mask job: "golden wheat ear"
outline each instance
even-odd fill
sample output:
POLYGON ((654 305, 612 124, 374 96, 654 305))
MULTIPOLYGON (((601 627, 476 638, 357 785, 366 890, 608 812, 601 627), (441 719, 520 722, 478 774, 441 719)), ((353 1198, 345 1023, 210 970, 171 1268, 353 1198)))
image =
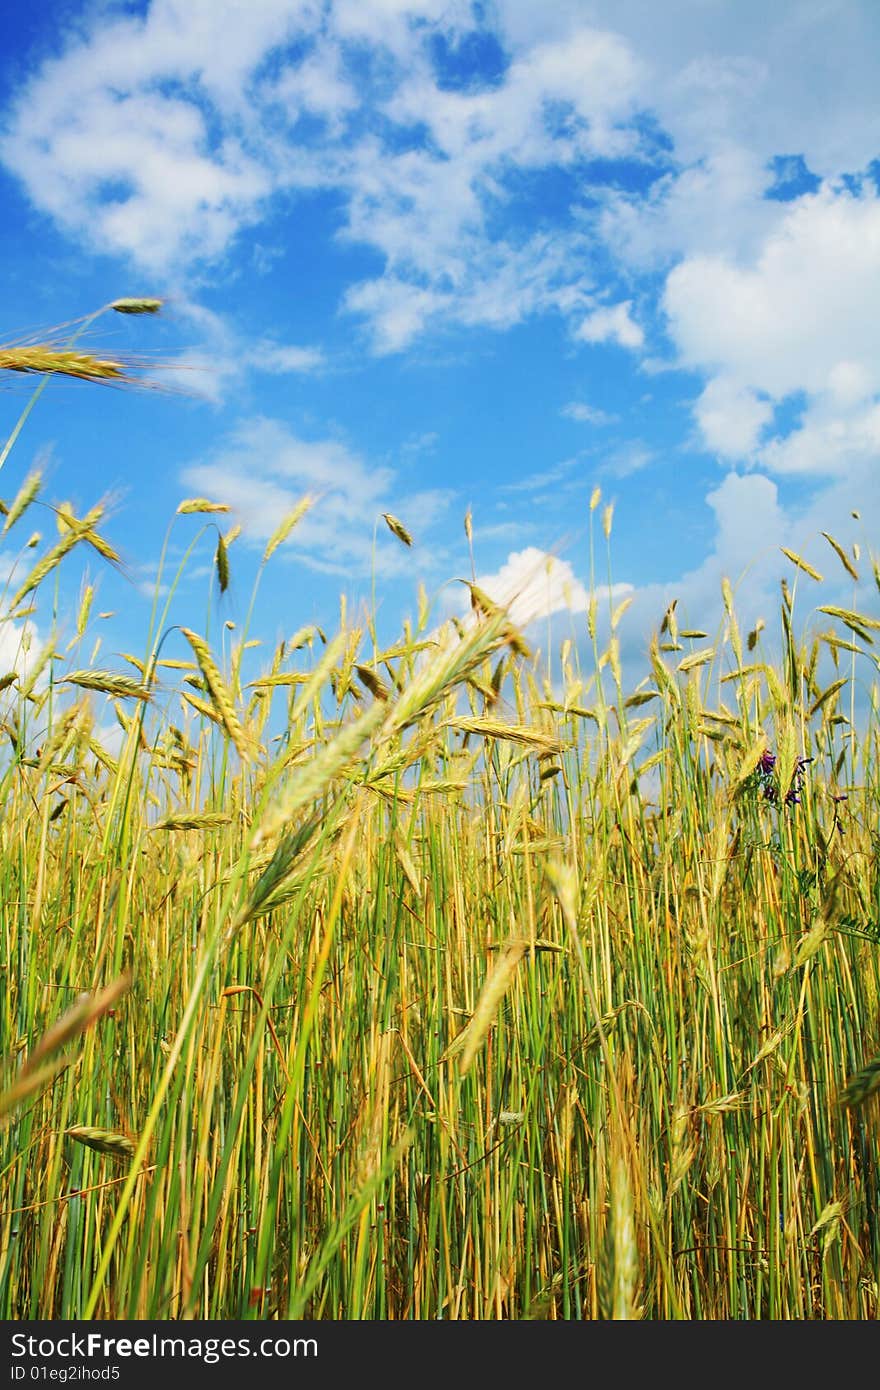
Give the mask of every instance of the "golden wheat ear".
POLYGON ((64 1131, 67 1136, 96 1151, 123 1160, 131 1159, 136 1151, 136 1145, 133 1140, 117 1132, 86 1126, 79 1125, 69 1127, 64 1131))
POLYGON ((412 535, 401 521, 391 513, 382 513, 383 517, 389 529, 402 543, 408 547, 412 547, 414 543, 412 535))
POLYGON ((500 955, 487 977, 477 1002, 473 1015, 468 1023, 450 1044, 441 1060, 447 1060, 461 1053, 459 1071, 462 1076, 467 1073, 494 1020, 498 1007, 512 984, 516 974, 518 965, 529 948, 529 941, 524 938, 511 938, 501 949, 500 955))
POLYGON ((193 650, 219 722, 243 760, 247 761, 251 754, 250 744, 236 712, 232 697, 210 651, 208 644, 201 636, 186 627, 182 627, 181 631, 193 650))
POLYGON ((110 307, 118 313, 129 315, 155 314, 161 309, 163 301, 161 299, 153 298, 124 297, 113 301, 110 307))
POLYGON ((83 994, 75 1002, 40 1039, 28 1056, 14 1082, 0 1093, 0 1116, 7 1114, 29 1097, 41 1090, 70 1064, 70 1056, 58 1055, 63 1047, 81 1035, 104 1014, 110 1011, 116 1003, 131 987, 131 976, 124 975, 93 995, 83 994))

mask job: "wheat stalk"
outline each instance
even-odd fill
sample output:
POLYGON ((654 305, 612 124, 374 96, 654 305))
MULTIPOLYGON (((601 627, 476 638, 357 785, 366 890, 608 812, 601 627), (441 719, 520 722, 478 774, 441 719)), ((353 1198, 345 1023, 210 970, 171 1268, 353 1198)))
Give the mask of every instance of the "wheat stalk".
POLYGON ((470 1021, 447 1048, 441 1060, 448 1060, 460 1053, 459 1073, 463 1076, 467 1073, 492 1024, 499 1005, 513 982, 519 963, 529 948, 529 941, 525 938, 512 938, 502 948, 498 959, 487 977, 470 1021))
POLYGON ((102 513, 103 508, 94 508, 83 520, 66 532, 56 544, 38 561, 16 593, 9 606, 10 611, 14 611, 27 594, 34 591, 78 542, 89 537, 95 521, 102 513))
POLYGON ((181 631, 192 648, 209 693, 222 725, 243 761, 247 761, 250 756, 250 750, 248 740, 237 716, 231 696, 211 654, 208 644, 202 637, 187 627, 182 627, 181 631))

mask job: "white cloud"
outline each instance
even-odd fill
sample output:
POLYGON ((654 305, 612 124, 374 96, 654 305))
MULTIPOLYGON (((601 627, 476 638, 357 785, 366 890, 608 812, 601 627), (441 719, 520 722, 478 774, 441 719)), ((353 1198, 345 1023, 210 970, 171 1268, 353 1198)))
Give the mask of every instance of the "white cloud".
POLYGON ((215 0, 151 0, 142 16, 98 6, 76 34, 59 33, 59 52, 22 85, 0 144, 0 155, 40 209, 92 248, 131 258, 157 276, 197 276, 227 252, 241 230, 267 223, 296 190, 333 189, 339 197, 340 235, 370 247, 382 258, 380 273, 341 292, 342 307, 364 320, 377 353, 401 352, 427 331, 447 323, 504 330, 534 314, 557 313, 574 327, 576 340, 642 349, 645 329, 631 317, 631 299, 609 305, 596 296, 628 292, 607 284, 610 263, 630 272, 674 266, 664 301, 681 361, 777 399, 792 390, 870 390, 873 377, 860 336, 869 316, 876 239, 869 192, 858 198, 829 183, 818 197, 787 206, 767 199, 770 158, 801 156, 827 180, 866 166, 880 147, 880 110, 876 102, 876 30, 869 6, 850 0, 719 3, 629 0, 497 0, 485 11, 466 0, 224 0, 221 20, 215 0), (492 80, 456 88, 441 79, 434 46, 494 34, 500 66, 492 80), (550 169, 571 181, 566 207, 549 235, 534 177, 550 169), (631 161, 640 192, 598 168, 607 159, 631 161), (819 352, 816 322, 830 326, 827 345, 819 352), (838 268, 843 290, 833 305, 828 295, 838 268), (818 279, 812 317, 803 288, 818 279), (646 193, 644 174, 659 174, 646 193))
MULTIPOLYGON (((394 490, 395 474, 387 467, 370 467, 361 456, 337 439, 306 440, 293 433, 285 423, 261 416, 240 422, 224 442, 208 456, 183 468, 180 478, 185 487, 228 503, 253 543, 262 545, 305 493, 317 494, 318 502, 298 524, 285 551, 321 571, 357 576, 369 575, 374 559, 374 531, 383 510, 392 510, 423 536, 448 506, 450 494, 444 489, 429 489, 401 495, 394 490)), ((387 574, 412 572, 412 560, 398 543, 387 541, 384 525, 378 532, 375 553, 377 571, 387 574)), ((419 552, 427 560, 431 553, 426 547, 419 552)))
POLYGON ((656 454, 644 441, 636 439, 621 444, 604 457, 602 467, 603 471, 619 478, 627 477, 646 468, 655 461, 656 454))
POLYGON ((767 624, 766 641, 779 658, 779 583, 784 576, 796 591, 794 631, 807 633, 830 623, 815 611, 818 604, 835 604, 876 612, 876 591, 870 569, 863 563, 858 597, 853 598, 853 583, 821 534, 827 531, 851 551, 853 540, 870 538, 880 524, 880 492, 874 468, 857 478, 838 478, 801 504, 784 506, 776 480, 763 474, 730 472, 704 496, 714 522, 713 539, 706 557, 696 566, 683 570, 671 581, 638 586, 621 629, 626 668, 630 676, 643 673, 648 640, 672 599, 679 600, 676 611, 680 627, 698 627, 713 637, 724 630, 726 621, 721 596, 721 580, 726 577, 733 586, 737 618, 743 635, 762 617, 767 624), (780 550, 785 545, 812 563, 824 577, 821 586, 799 573, 780 550), (854 521, 850 509, 861 506, 861 520, 854 521))
POLYGON ((844 360, 837 363, 829 372, 828 387, 829 398, 844 410, 860 404, 872 393, 871 373, 867 365, 858 361, 844 360))
POLYGON ((206 119, 194 104, 146 93, 115 94, 106 89, 80 91, 75 83, 63 83, 51 100, 41 89, 31 93, 35 108, 26 125, 0 144, 3 161, 26 182, 34 202, 70 232, 87 236, 105 251, 129 255, 150 272, 163 272, 172 263, 190 259, 209 260, 222 253, 239 227, 254 221, 271 186, 266 174, 234 138, 225 139, 216 151, 210 150, 206 119))
POLYGON ((279 344, 264 340, 254 345, 247 355, 248 364, 258 370, 272 374, 305 374, 314 372, 326 365, 325 355, 320 348, 279 344))
POLYGON ((776 224, 748 262, 736 262, 725 256, 696 256, 685 259, 667 277, 664 299, 670 332, 682 364, 710 373, 710 380, 693 409, 705 445, 728 458, 759 456, 762 466, 774 472, 832 476, 877 453, 880 382, 880 344, 875 327, 880 316, 880 199, 868 186, 859 191, 826 183, 815 193, 778 208, 776 224), (772 419, 773 405, 801 393, 808 404, 801 424, 758 447, 760 436, 772 419))
POLYGON ((329 120, 334 131, 340 130, 344 117, 359 106, 361 99, 356 87, 344 76, 339 49, 328 45, 321 49, 316 49, 297 68, 287 67, 281 74, 274 85, 264 88, 263 96, 278 101, 285 107, 287 118, 293 125, 302 114, 317 115, 329 120))
POLYGON ((580 423, 592 424, 598 427, 615 423, 620 417, 580 401, 573 401, 566 404, 562 409, 560 413, 565 417, 580 423))
POLYGON ((737 264, 725 257, 698 256, 684 260, 668 277, 663 301, 682 364, 727 372, 743 384, 781 398, 794 391, 820 392, 828 389, 841 364, 858 363, 869 375, 873 390, 880 388, 880 344, 875 328, 880 314, 880 198, 866 187, 859 197, 845 187, 826 185, 783 209, 752 265, 737 264))
POLYGON ((536 547, 532 546, 509 555, 507 561, 496 573, 478 576, 477 585, 495 602, 508 608, 512 621, 519 627, 524 628, 534 621, 561 611, 586 611, 589 600, 587 592, 576 576, 570 563, 536 547))
POLYGON ((399 352, 429 327, 446 322, 505 329, 536 313, 555 311, 567 317, 590 307, 593 295, 586 236, 574 223, 552 233, 527 230, 535 213, 525 211, 507 189, 511 175, 585 158, 596 128, 579 114, 570 132, 549 133, 547 107, 555 101, 570 103, 570 91, 547 52, 534 58, 540 81, 525 62, 521 72, 512 71, 505 86, 475 95, 440 90, 422 69, 387 105, 386 112, 402 129, 427 126, 428 146, 394 153, 372 138, 358 144, 341 178, 351 191, 343 238, 368 243, 381 253, 386 265, 381 276, 348 289, 344 307, 368 319, 377 352, 399 352), (497 222, 506 216, 517 229, 513 235, 498 234, 497 222))
POLYGON ((684 255, 711 255, 750 256, 779 219, 780 205, 764 197, 769 180, 764 158, 753 150, 728 143, 703 154, 697 161, 659 177, 647 192, 636 194, 613 189, 602 199, 596 228, 615 256, 637 273, 667 267, 684 255))
MULTIPOLYGON (((612 32, 585 25, 513 52, 497 83, 479 90, 449 90, 438 77, 429 40, 440 34, 452 47, 476 26, 470 0, 332 0, 254 0, 224 4, 222 24, 208 0, 153 0, 144 16, 93 20, 84 37, 71 37, 23 89, 0 145, 0 157, 25 185, 34 204, 92 247, 130 258, 158 276, 199 273, 228 250, 238 233, 271 217, 276 199, 292 190, 332 187, 342 196, 341 235, 372 246, 385 261, 380 277, 349 289, 343 305, 366 320, 377 352, 399 352, 428 328, 446 322, 507 328, 533 313, 583 314, 593 303, 584 237, 574 225, 550 239, 518 181, 521 175, 547 168, 584 168, 586 160, 627 155, 640 147, 633 116, 642 67, 628 43, 612 32)), ((616 333, 634 347, 633 329, 622 322, 616 333)))
POLYGON ((20 677, 26 677, 38 659, 43 645, 35 625, 29 620, 19 626, 8 620, 1 620, 0 625, 0 674, 6 675, 14 670, 20 677))
POLYGON ((154 0, 143 17, 117 17, 93 26, 86 38, 70 37, 60 57, 49 60, 23 89, 0 147, 3 162, 24 182, 34 203, 72 233, 87 238, 92 246, 129 256, 154 273, 220 256, 238 230, 260 217, 262 200, 272 191, 272 175, 259 155, 244 148, 248 124, 247 85, 255 69, 271 49, 320 19, 318 0, 225 0, 221 23, 213 0, 154 0))
POLYGON ((694 413, 706 447, 725 458, 743 458, 752 454, 762 430, 773 418, 773 407, 768 401, 760 399, 753 391, 731 377, 719 376, 709 382, 694 406, 694 413))
POLYGON ((798 474, 825 477, 835 476, 852 479, 853 484, 871 485, 867 474, 876 473, 880 452, 880 401, 874 401, 846 414, 819 402, 807 411, 799 427, 785 437, 772 440, 760 451, 761 464, 775 474, 786 475, 798 474))
POLYGON ((626 301, 615 305, 599 309, 590 314, 579 326, 575 334, 578 339, 592 343, 614 342, 625 348, 639 349, 644 343, 644 333, 637 323, 633 320, 630 313, 631 301, 626 301))
POLYGON ((561 41, 585 20, 615 32, 643 61, 640 99, 671 138, 680 164, 691 165, 719 144, 751 149, 762 162, 777 154, 803 154, 811 168, 823 176, 866 167, 880 148, 880 110, 876 101, 877 19, 875 6, 862 0, 779 0, 768 6, 765 0, 699 0, 664 0, 661 5, 632 0, 557 0, 551 5, 536 5, 533 0, 495 0, 504 35, 514 48, 530 46, 550 32, 561 41))
MULTIPOLYGON (((578 577, 571 563, 539 547, 531 546, 511 553, 496 572, 478 575, 475 584, 495 602, 505 607, 516 627, 527 634, 530 643, 552 667, 561 640, 574 637, 576 641, 586 640, 590 594, 578 577)), ((611 585, 597 584, 592 593, 598 605, 597 618, 600 626, 607 624, 610 606, 636 593, 632 584, 622 582, 611 585)), ((466 589, 460 594, 447 590, 444 605, 448 610, 456 608, 461 612, 464 625, 469 626, 476 621, 466 589)), ((591 658, 585 657, 585 669, 591 666, 591 658)))
POLYGON ((578 154, 615 156, 633 150, 637 140, 627 125, 642 68, 628 44, 613 33, 582 25, 563 41, 541 41, 515 55, 501 84, 474 93, 440 88, 423 63, 386 106, 389 116, 402 125, 425 123, 443 157, 465 163, 475 175, 497 172, 503 158, 527 167, 569 162, 578 154), (546 108, 557 102, 557 120, 546 108))
POLYGON ((446 302, 445 297, 430 290, 421 290, 393 277, 387 277, 355 285, 345 294, 344 305, 349 311, 363 315, 370 320, 373 345, 379 355, 401 351, 420 335, 428 322, 440 312, 446 302))
POLYGON ((502 484, 499 490, 505 493, 537 493, 546 488, 554 488, 568 479, 578 463, 578 456, 571 456, 546 469, 542 469, 511 482, 502 484))
POLYGON ((737 578, 746 567, 771 555, 777 564, 779 538, 786 535, 785 519, 779 504, 777 486, 770 478, 757 474, 741 475, 730 472, 717 487, 707 494, 706 500, 715 515, 716 527, 714 563, 719 575, 723 571, 737 578))
POLYGON ((332 8, 332 22, 335 32, 345 39, 371 43, 379 42, 400 57, 409 57, 415 36, 424 22, 441 22, 455 33, 457 27, 470 28, 471 6, 469 0, 334 0, 332 8))
POLYGON ((230 317, 224 317, 192 299, 182 295, 174 297, 169 307, 174 314, 192 326, 200 341, 167 363, 163 362, 162 381, 187 394, 195 394, 220 406, 248 372, 276 375, 317 373, 328 366, 326 354, 319 346, 283 344, 269 338, 254 340, 252 335, 238 329, 230 317))

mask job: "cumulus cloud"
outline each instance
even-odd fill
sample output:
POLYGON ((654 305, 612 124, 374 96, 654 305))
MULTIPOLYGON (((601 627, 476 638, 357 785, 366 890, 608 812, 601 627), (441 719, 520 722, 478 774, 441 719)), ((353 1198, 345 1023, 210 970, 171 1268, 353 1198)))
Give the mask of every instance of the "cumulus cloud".
POLYGON ((706 500, 715 515, 716 533, 713 561, 718 577, 724 572, 738 578, 747 567, 754 563, 760 564, 770 558, 778 569, 778 543, 788 530, 779 501, 778 487, 772 480, 759 474, 743 475, 732 472, 727 474, 718 487, 708 492, 706 500))
MULTIPOLYGON (((753 151, 762 163, 774 155, 800 153, 815 172, 824 177, 866 167, 880 148, 880 113, 876 100, 876 11, 862 0, 779 0, 770 7, 762 0, 737 0, 736 4, 667 0, 660 4, 646 4, 641 0, 589 0, 589 19, 594 25, 612 30, 644 60, 639 96, 669 136, 680 166, 691 166, 722 145, 753 151)), ((550 29, 561 39, 585 20, 584 0, 554 0, 553 5, 537 6, 530 0, 495 0, 508 43, 528 45, 550 29)))
POLYGON ((741 458, 749 456, 753 452, 761 432, 774 416, 773 406, 767 401, 759 398, 754 391, 732 378, 720 375, 710 381, 696 402, 694 412, 702 437, 707 447, 725 458, 741 458))
MULTIPOLYGON (((819 604, 836 604, 870 613, 876 611, 876 591, 870 571, 862 564, 860 582, 855 587, 821 533, 828 530, 852 555, 853 543, 872 533, 872 524, 852 519, 852 492, 842 481, 823 491, 822 496, 796 506, 783 506, 778 483, 766 474, 729 472, 703 498, 712 518, 712 538, 705 556, 696 566, 684 567, 666 582, 639 583, 631 593, 631 603, 619 626, 625 689, 634 686, 646 673, 649 641, 673 599, 680 628, 699 629, 708 635, 695 643, 706 647, 724 635, 727 622, 722 596, 722 579, 732 584, 738 623, 743 636, 761 620, 765 625, 760 656, 778 662, 781 654, 780 581, 784 576, 795 593, 794 629, 797 634, 815 634, 833 624, 816 611, 819 604), (824 576, 821 586, 798 572, 780 550, 783 545, 803 556, 824 576)), ((672 666, 691 649, 684 642, 679 653, 663 656, 672 666)), ((865 664, 859 671, 860 681, 870 674, 865 664)), ((727 647, 727 670, 735 663, 727 647)), ((718 697, 726 700, 723 686, 718 697)))
MULTIPOLYGON (((534 546, 509 554, 507 561, 495 572, 479 576, 476 583, 494 601, 507 607, 513 622, 521 628, 561 612, 586 613, 590 597, 569 562, 534 546)), ((612 595, 623 595, 632 591, 632 584, 622 583, 613 586, 612 595)), ((607 597, 609 590, 604 586, 597 591, 600 597, 607 597)))
POLYGON ((53 217, 66 230, 105 251, 129 256, 146 269, 161 274, 222 255, 239 229, 257 221, 275 184, 271 166, 253 139, 248 95, 254 72, 271 51, 319 22, 321 6, 313 0, 228 0, 220 23, 212 0, 153 0, 143 16, 116 16, 94 22, 85 35, 69 34, 61 55, 46 62, 23 88, 0 143, 2 162, 22 180, 36 206, 53 217))
MULTIPOLYGON (((378 352, 403 349, 428 326, 446 322, 506 329, 535 313, 554 311, 568 317, 582 312, 595 298, 586 237, 574 219, 550 235, 539 228, 541 210, 515 190, 528 187, 528 175, 547 168, 579 168, 597 156, 636 151, 639 142, 630 121, 636 64, 624 45, 609 35, 588 30, 573 45, 541 45, 512 63, 499 86, 475 92, 442 89, 423 59, 414 54, 414 72, 384 106, 383 115, 409 137, 403 150, 388 148, 372 137, 357 144, 341 179, 350 191, 347 220, 341 236, 372 245, 385 260, 383 275, 349 289, 345 307, 369 319, 378 352), (412 131, 423 132, 414 149, 412 131), (510 229, 498 231, 502 216, 510 229)), ((633 328, 621 321, 618 329, 632 339, 633 328)))
POLYGON ((684 256, 704 255, 750 256, 778 219, 779 206, 764 197, 769 181, 765 159, 753 149, 727 143, 701 154, 694 164, 679 165, 658 177, 647 191, 635 193, 613 188, 602 200, 596 220, 599 236, 630 269, 638 273, 666 269, 684 256))
POLYGON ((499 0, 490 8, 455 0, 226 0, 221 24, 213 0, 152 0, 141 15, 99 8, 77 30, 59 33, 59 50, 25 82, 5 124, 0 155, 39 208, 92 247, 128 257, 159 275, 199 274, 248 228, 265 222, 290 191, 332 187, 340 198, 340 234, 373 247, 384 263, 377 277, 351 288, 343 304, 367 323, 377 352, 401 351, 427 330, 446 322, 507 328, 533 313, 557 312, 570 320, 583 340, 641 349, 644 334, 625 306, 597 303, 592 253, 598 245, 633 266, 686 257, 689 267, 669 289, 669 306, 686 352, 700 331, 681 311, 676 291, 704 281, 726 299, 730 278, 693 258, 748 255, 769 233, 778 210, 765 198, 770 158, 798 153, 826 177, 866 166, 880 144, 869 18, 855 0, 767 7, 752 0, 730 7, 675 0, 653 7, 627 0, 556 0, 552 6, 499 0), (569 225, 541 236, 541 207, 528 180, 544 170, 571 177, 569 225), (439 55, 464 53, 471 42, 494 44, 496 72, 468 81, 450 81, 439 55), (637 193, 601 169, 601 160, 629 160, 631 171, 661 175, 637 193))
POLYGON ((682 364, 725 370, 744 385, 769 392, 778 399, 795 390, 825 391, 842 364, 857 362, 869 376, 872 389, 880 389, 880 343, 875 329, 880 305, 880 198, 867 186, 857 194, 845 186, 824 185, 818 193, 802 197, 785 208, 751 264, 738 264, 725 257, 687 257, 668 277, 663 301, 682 364))
POLYGON ((775 472, 834 475, 877 447, 876 405, 880 386, 880 350, 876 330, 880 306, 880 199, 871 187, 825 184, 817 191, 780 207, 775 224, 751 260, 745 263, 722 256, 686 257, 668 276, 663 299, 671 333, 681 363, 711 376, 693 411, 706 446, 727 457, 751 456, 772 418, 772 406, 800 393, 807 399, 803 423, 786 434, 766 439, 758 453, 763 466, 775 472))
MULTIPOLYGON (((94 6, 76 32, 58 29, 58 51, 24 81, 5 118, 0 156, 40 210, 93 251, 111 252, 172 281, 197 280, 256 225, 268 242, 278 209, 295 220, 297 194, 332 189, 339 239, 375 253, 374 266, 340 289, 340 309, 365 328, 374 353, 400 353, 441 326, 509 328, 536 314, 558 315, 574 344, 617 345, 639 355, 657 325, 665 325, 675 364, 695 375, 693 413, 700 443, 720 458, 756 469, 754 481, 732 472, 713 492, 721 547, 732 545, 731 519, 748 502, 785 532, 794 520, 768 485, 795 476, 826 484, 809 501, 839 503, 847 480, 863 488, 873 516, 880 389, 880 199, 865 171, 880 147, 880 109, 876 101, 876 28, 871 7, 855 0, 694 5, 693 0, 553 0, 495 0, 491 8, 461 0, 226 0, 220 25, 214 0, 152 0, 139 9, 94 6), (495 68, 456 75, 454 61, 476 42, 492 50, 495 68), (559 197, 551 218, 543 196, 548 174, 559 197), (818 189, 797 184, 800 170, 822 179, 818 189), (782 202, 777 174, 784 164, 789 182, 782 202)), ((303 440, 284 425, 262 420, 243 425, 189 472, 227 484, 261 538, 301 488, 325 487, 329 520, 303 523, 302 550, 312 564, 369 565, 362 519, 393 503, 394 476, 335 439, 303 440)), ((218 400, 245 363, 269 373, 318 371, 327 364, 320 345, 266 340, 250 351, 230 326, 204 312, 208 389, 218 400)), ((607 466, 625 473, 651 459, 650 448, 637 441, 608 452, 607 466)), ((586 403, 570 402, 567 416, 595 426, 612 420, 586 403)), ((425 492, 411 503, 430 526, 444 494, 425 492)), ((527 492, 564 479, 568 462, 520 483, 527 492)), ((197 351, 182 374, 185 385, 196 379, 197 351)))
MULTIPOLYGON (((400 352, 427 329, 448 322, 504 329, 537 312, 579 316, 592 307, 593 286, 582 235, 574 222, 551 240, 541 229, 541 211, 527 185, 533 171, 567 168, 586 180, 597 159, 629 156, 641 148, 635 102, 642 66, 629 44, 611 31, 581 23, 570 33, 506 51, 501 46, 498 81, 464 88, 445 83, 436 39, 453 55, 461 44, 491 33, 469 0, 332 0, 230 0, 221 25, 207 0, 152 0, 143 15, 103 15, 67 39, 23 87, 0 140, 0 159, 23 182, 33 203, 72 235, 162 276, 198 275, 227 252, 241 232, 266 222, 290 193, 332 187, 340 197, 340 236, 371 246, 383 260, 379 276, 349 288, 342 305, 365 321, 377 353, 400 352)), ((615 332, 634 346, 633 328, 621 321, 615 332)))
POLYGON ((614 342, 621 346, 634 349, 640 348, 644 341, 644 333, 631 316, 631 302, 627 301, 594 311, 577 328, 575 335, 578 339, 591 343, 614 342))
POLYGON ((827 402, 821 401, 813 405, 805 414, 800 426, 787 435, 770 441, 761 451, 762 464, 776 474, 849 478, 854 485, 859 483, 873 494, 877 491, 873 479, 880 454, 880 401, 875 400, 857 409, 844 412, 830 408, 827 402))
POLYGON ((440 314, 445 304, 445 297, 431 290, 416 288, 402 280, 390 276, 354 285, 345 295, 344 306, 353 313, 363 315, 370 320, 373 345, 379 355, 397 352, 410 345, 423 331, 427 323, 440 314))

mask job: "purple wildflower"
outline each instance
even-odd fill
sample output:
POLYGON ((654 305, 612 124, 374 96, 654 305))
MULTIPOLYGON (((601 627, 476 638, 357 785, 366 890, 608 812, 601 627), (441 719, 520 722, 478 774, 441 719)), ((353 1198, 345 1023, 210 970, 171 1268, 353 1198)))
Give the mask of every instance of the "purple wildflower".
MULTIPOLYGON (((773 804, 778 804, 780 792, 775 775, 777 766, 777 755, 768 748, 762 753, 756 768, 759 786, 764 797, 773 804)), ((784 795, 784 804, 789 806, 800 803, 800 794, 803 790, 806 765, 813 760, 809 757, 797 756, 790 784, 784 795)))
POLYGON ((786 805, 800 804, 800 793, 803 788, 806 765, 814 759, 798 755, 796 761, 791 784, 785 796, 786 805))

